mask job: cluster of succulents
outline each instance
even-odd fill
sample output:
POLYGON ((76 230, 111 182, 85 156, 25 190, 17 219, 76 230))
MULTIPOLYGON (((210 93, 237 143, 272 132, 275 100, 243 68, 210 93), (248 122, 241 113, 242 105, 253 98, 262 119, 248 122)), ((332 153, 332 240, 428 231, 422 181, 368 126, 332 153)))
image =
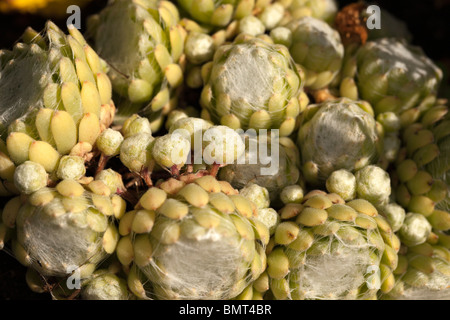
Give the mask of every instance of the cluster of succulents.
POLYGON ((189 0, 114 0, 88 19, 85 35, 73 26, 61 29, 49 20, 42 33, 29 28, 11 50, 0 50, 0 198, 0 247, 29 269, 25 280, 32 291, 50 294, 55 299, 189 299, 194 300, 271 299, 450 299, 450 204, 449 157, 450 120, 446 101, 437 95, 443 72, 420 49, 409 45, 410 34, 396 18, 383 11, 388 27, 378 33, 367 29, 359 22, 367 20, 366 6, 360 3, 339 10, 336 1, 278 0, 193 1, 189 0))

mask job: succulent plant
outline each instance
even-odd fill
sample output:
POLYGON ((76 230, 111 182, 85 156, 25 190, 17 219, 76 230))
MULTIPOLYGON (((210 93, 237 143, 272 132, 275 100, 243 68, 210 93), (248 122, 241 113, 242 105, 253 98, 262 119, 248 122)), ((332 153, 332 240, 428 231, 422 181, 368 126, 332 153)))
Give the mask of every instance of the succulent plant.
POLYGON ((326 87, 334 80, 342 66, 344 55, 344 47, 341 42, 339 33, 324 22, 318 19, 311 17, 304 17, 292 21, 286 26, 292 33, 292 43, 288 48, 295 62, 303 67, 305 74, 305 87, 315 90, 326 87))
POLYGON ((264 247, 269 239, 269 232, 267 227, 255 218, 256 206, 250 201, 241 195, 226 182, 216 180, 214 177, 206 175, 187 184, 172 178, 163 182, 157 187, 150 188, 142 195, 135 210, 127 212, 120 221, 119 230, 121 237, 116 251, 121 264, 132 267, 128 279, 129 287, 138 298, 154 297, 160 299, 229 299, 237 296, 262 274, 265 268, 265 256, 264 247), (142 285, 150 280, 151 287, 149 291, 142 285))
POLYGON ((404 129, 401 134, 402 147, 395 162, 395 171, 392 173, 395 177, 395 183, 394 187, 397 202, 410 212, 420 213, 426 217, 434 216, 434 211, 438 212, 433 220, 434 224, 438 225, 447 215, 438 213, 442 211, 447 213, 449 219, 450 215, 448 206, 449 192, 447 173, 449 169, 448 162, 446 159, 446 141, 449 137, 448 122, 446 115, 449 109, 445 106, 439 104, 431 108, 420 117, 418 122, 413 123, 404 129))
POLYGON ((42 188, 47 186, 48 179, 48 175, 43 166, 37 163, 30 161, 26 161, 18 166, 15 171, 14 176, 14 180, 16 187, 21 193, 26 194, 30 194, 37 191, 42 188))
POLYGON ((372 203, 375 207, 380 215, 384 217, 388 222, 393 232, 399 231, 403 227, 404 229, 406 213, 404 208, 397 203, 392 201, 393 196, 391 193, 391 182, 389 174, 378 166, 373 165, 369 165, 357 171, 354 174, 349 171, 344 169, 340 169, 333 172, 326 181, 326 188, 328 192, 339 195, 345 201, 350 201, 358 198, 366 200, 372 203))
POLYGON ((250 183, 249 184, 240 190, 239 191, 240 195, 244 196, 256 205, 257 209, 262 209, 269 208, 270 206, 270 200, 269 191, 264 187, 262 187, 256 184, 250 183))
POLYGON ((367 103, 360 101, 354 101, 344 98, 339 100, 331 101, 316 105, 309 105, 302 115, 297 144, 301 152, 302 170, 306 181, 317 185, 326 181, 332 172, 340 169, 344 169, 353 172, 371 164, 376 163, 382 152, 382 141, 380 127, 375 120, 367 103))
POLYGON ((299 169, 299 153, 293 141, 286 137, 277 139, 270 135, 261 134, 257 136, 249 135, 245 136, 245 154, 241 160, 223 167, 219 172, 219 179, 229 182, 234 188, 241 189, 249 184, 253 183, 265 188, 269 191, 270 200, 276 202, 283 188, 291 185, 303 183, 299 169), (261 148, 255 148, 258 144, 267 146, 267 154, 261 154, 261 148))
POLYGON ((83 300, 128 300, 130 296, 128 289, 126 280, 121 278, 107 270, 97 270, 91 277, 84 282, 81 291, 81 296, 83 300))
POLYGON ((114 215, 121 216, 121 207, 112 204, 123 201, 116 195, 111 195, 108 187, 99 181, 93 181, 88 185, 88 189, 73 180, 62 180, 54 189, 48 188, 43 188, 31 194, 25 202, 18 197, 14 198, 8 202, 7 207, 3 214, 3 220, 9 228, 16 228, 17 237, 13 242, 13 253, 20 262, 26 265, 31 266, 44 276, 65 277, 78 270, 81 278, 87 278, 95 269, 97 264, 107 256, 113 253, 119 238, 118 232, 111 219, 114 215))
POLYGON ((105 59, 111 67, 109 71, 109 75, 115 92, 122 97, 118 103, 119 115, 114 119, 118 123, 122 123, 129 116, 138 112, 149 117, 152 126, 152 130, 156 132, 163 124, 162 116, 168 113, 172 107, 174 97, 173 92, 183 81, 182 61, 184 41, 186 36, 185 30, 179 24, 179 11, 171 1, 154 1, 150 0, 138 1, 114 0, 97 15, 90 18, 90 27, 93 33, 94 46, 101 57, 105 59))
MULTIPOLYGON (((65 35, 54 23, 48 22, 43 33, 39 34, 31 28, 27 29, 22 37, 23 42, 17 43, 12 51, 2 51, 0 85, 1 105, 0 130, 6 143, 2 141, 0 169, 2 181, 14 182, 19 191, 32 192, 24 185, 32 185, 31 176, 22 170, 14 176, 15 167, 28 168, 32 165, 42 167, 52 181, 68 176, 79 179, 84 175, 84 161, 91 157, 97 138, 111 123, 115 113, 114 103, 111 99, 111 84, 106 74, 106 68, 104 63, 87 43, 75 27, 69 26, 69 35, 65 35), (66 156, 83 158, 77 169, 65 168, 71 166, 66 156), (28 92, 23 98, 18 99, 22 92, 28 92)), ((48 179, 41 173, 41 181, 48 179)))
POLYGON ((296 118, 301 110, 300 94, 303 86, 303 80, 286 47, 270 43, 260 39, 243 35, 230 44, 224 45, 218 48, 214 56, 214 60, 207 69, 201 97, 201 104, 207 113, 207 119, 235 129, 280 129, 280 136, 288 136, 294 131, 296 118))
MULTIPOLYGON (((76 25, 68 25, 67 33, 48 20, 42 33, 29 28, 10 50, 0 50, 0 198, 0 250, 6 250, 27 268, 25 279, 32 292, 49 294, 55 300, 107 300, 188 299, 192 300, 401 299, 450 299, 450 224, 449 175, 450 119, 446 100, 437 98, 443 73, 421 49, 410 44, 411 34, 403 23, 382 8, 382 29, 369 29, 373 21, 369 4, 355 2, 339 10, 336 0, 111 0, 87 20, 86 40, 76 25)), ((0 1, 0 12, 17 11, 59 17, 69 3, 65 0, 0 1)), ((90 0, 75 0, 71 5, 83 5, 90 0)))
POLYGON ((419 245, 408 247, 406 253, 398 256, 398 266, 394 271, 396 281, 393 289, 386 295, 381 295, 381 299, 402 300, 448 300, 450 297, 450 263, 449 236, 445 234, 440 234, 433 245, 427 242, 419 245))
MULTIPOLYGON (((401 40, 393 38, 381 38, 367 43, 359 48, 354 59, 349 59, 354 66, 346 76, 356 77, 356 85, 360 98, 368 101, 373 107, 376 115, 385 112, 391 111, 405 118, 410 117, 423 112, 435 103, 437 91, 442 78, 442 71, 418 48, 407 44, 401 40)), ((347 96, 348 89, 341 91, 342 95, 347 96)))
POLYGON ((385 217, 391 226, 392 230, 395 232, 399 231, 400 229, 403 225, 405 220, 406 214, 406 212, 404 208, 397 203, 393 202, 390 203, 379 206, 378 205, 378 209, 379 213, 385 217))
POLYGON ((121 145, 120 154, 120 160, 130 171, 138 173, 144 168, 148 168, 151 164, 151 144, 154 140, 151 134, 146 132, 142 132, 126 137, 121 145))
MULTIPOLYGON (((425 166, 426 170, 430 173, 435 180, 439 180, 443 182, 448 186, 450 186, 450 167, 449 163, 450 153, 449 155, 450 147, 450 136, 448 126, 450 123, 450 118, 448 112, 443 120, 438 123, 434 125, 432 129, 434 137, 434 140, 439 150, 439 154, 425 166)), ((441 210, 446 210, 444 211, 450 212, 450 189, 447 187, 447 193, 444 199, 438 203, 437 203, 436 207, 441 210)), ((441 106, 440 111, 445 110, 441 106)))
POLYGON ((212 0, 203 0, 199 2, 190 0, 177 0, 177 2, 189 15, 194 21, 208 26, 221 27, 225 27, 234 19, 238 20, 248 16, 252 16, 253 11, 261 11, 273 1, 269 0, 248 1, 244 0, 228 0, 224 3, 212 0))
POLYGON ((290 203, 279 211, 281 220, 268 247, 267 264, 267 272, 270 278, 270 289, 275 299, 374 299, 379 289, 387 294, 394 285, 393 271, 397 266, 397 253, 400 248, 400 241, 387 222, 370 202, 362 199, 356 199, 346 202, 336 194, 327 194, 322 191, 314 190, 304 196, 302 203, 290 203))
POLYGON ((338 10, 337 4, 335 0, 278 0, 285 6, 292 19, 296 19, 304 17, 311 17, 325 21, 331 24, 338 10))

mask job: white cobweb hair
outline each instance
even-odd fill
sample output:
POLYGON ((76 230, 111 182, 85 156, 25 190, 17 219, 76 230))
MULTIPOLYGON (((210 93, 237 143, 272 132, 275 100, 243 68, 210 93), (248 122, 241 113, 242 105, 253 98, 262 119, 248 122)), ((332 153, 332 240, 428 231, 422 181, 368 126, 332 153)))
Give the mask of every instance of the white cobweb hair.
MULTIPOLYGON (((248 262, 244 261, 241 250, 246 240, 233 237, 228 238, 217 232, 214 228, 210 228, 203 234, 195 239, 190 239, 182 234, 179 240, 175 244, 165 245, 153 237, 151 242, 155 244, 153 251, 154 258, 148 266, 140 269, 154 287, 153 291, 146 294, 158 299, 226 300, 237 296, 241 291, 236 291, 236 286, 243 278, 245 285, 239 288, 243 290, 250 281, 248 262)), ((221 223, 225 223, 226 228, 235 228, 231 221, 223 219, 221 223)), ((194 220, 191 216, 184 218, 194 220)))
POLYGON ((65 276, 88 263, 97 263, 104 259, 106 255, 102 248, 102 237, 96 232, 89 228, 88 221, 83 221, 75 218, 81 214, 79 212, 67 213, 54 217, 41 211, 46 210, 51 210, 55 212, 61 212, 66 211, 60 198, 56 198, 43 207, 28 207, 29 211, 23 222, 23 226, 17 230, 19 238, 24 239, 22 244, 33 261, 33 266, 41 273, 45 276, 65 276))
MULTIPOLYGON (((299 92, 292 92, 292 88, 289 87, 286 78, 288 69, 297 70, 292 59, 287 57, 280 53, 278 45, 274 45, 267 43, 260 39, 256 38, 250 42, 240 43, 222 46, 218 52, 228 56, 225 58, 216 53, 214 60, 219 63, 214 66, 211 75, 216 78, 212 84, 213 86, 214 99, 218 98, 220 94, 224 94, 229 97, 231 104, 231 113, 237 115, 244 126, 248 125, 249 114, 261 110, 267 111, 271 116, 273 122, 281 122, 280 113, 285 109, 290 97, 296 96, 299 92), (285 97, 284 106, 274 111, 270 110, 267 106, 272 96, 279 94, 285 97)), ((211 110, 216 116, 221 117, 230 110, 220 110, 220 106, 211 110)))
POLYGON ((4 131, 15 119, 20 119, 32 110, 42 108, 43 104, 41 99, 46 86, 51 80, 55 68, 51 67, 47 60, 47 55, 36 43, 30 46, 19 43, 15 47, 26 47, 22 52, 16 52, 10 61, 4 65, 1 65, 0 72, 0 125, 4 128, 0 128, 0 133, 4 133, 4 131))
MULTIPOLYGON (((356 241, 350 241, 342 239, 338 234, 331 235, 326 237, 316 236, 314 242, 313 246, 319 245, 323 251, 319 253, 306 252, 304 260, 298 268, 291 270, 287 277, 289 282, 294 285, 302 299, 311 300, 348 300, 361 299, 374 293, 370 288, 371 284, 381 283, 383 279, 380 279, 377 273, 377 264, 381 258, 381 253, 377 253, 377 249, 368 239, 364 232, 361 232, 361 237, 356 241), (368 292, 362 292, 360 288, 369 287, 368 292), (373 255, 377 255, 378 262, 372 260, 373 255)), ((289 249, 286 253, 288 257, 294 255, 299 255, 299 252, 289 249)), ((378 232, 376 229, 372 232, 378 232)), ((343 228, 349 225, 344 225, 343 228)))

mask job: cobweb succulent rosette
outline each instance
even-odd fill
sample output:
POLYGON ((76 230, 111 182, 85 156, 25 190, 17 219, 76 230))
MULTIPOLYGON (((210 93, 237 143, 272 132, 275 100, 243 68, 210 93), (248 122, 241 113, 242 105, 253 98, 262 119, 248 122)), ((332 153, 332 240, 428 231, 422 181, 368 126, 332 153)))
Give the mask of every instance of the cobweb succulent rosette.
POLYGON ((110 80, 106 74, 106 66, 75 27, 69 25, 67 35, 51 22, 47 22, 45 29, 41 34, 28 27, 22 38, 22 42, 18 42, 12 51, 1 50, 0 87, 1 104, 0 111, 0 131, 4 140, 1 144, 0 176, 2 180, 12 182, 15 168, 28 161, 40 164, 54 181, 62 178, 57 172, 60 165, 65 166, 67 161, 62 161, 63 156, 74 156, 81 157, 85 160, 92 158, 92 153, 97 138, 101 132, 110 126, 115 113, 114 103, 111 99, 112 92, 110 80))
POLYGON ((408 247, 406 253, 399 255, 398 266, 394 271, 396 281, 393 289, 386 295, 381 295, 381 299, 400 300, 446 300, 450 299, 450 255, 449 246, 450 248, 449 236, 445 234, 440 234, 432 241, 426 242, 420 245, 408 247))
POLYGON ((368 165, 376 163, 382 152, 382 142, 380 126, 373 117, 370 106, 361 101, 355 101, 344 99, 326 102, 321 104, 308 106, 302 116, 297 142, 301 154, 302 170, 306 181, 313 184, 322 184, 334 170, 345 169, 352 172, 368 165))
POLYGON ((344 56, 344 47, 341 41, 339 33, 333 29, 326 23, 318 19, 311 17, 304 17, 290 22, 286 27, 290 29, 292 33, 292 43, 289 50, 295 62, 302 66, 305 72, 305 87, 313 90, 325 88, 334 80, 341 68, 344 56))
POLYGON ((90 24, 94 46, 101 57, 106 60, 111 67, 109 73, 114 90, 123 99, 119 99, 119 116, 115 122, 123 122, 127 116, 138 112, 149 117, 152 124, 152 130, 156 132, 162 125, 161 116, 167 114, 172 107, 173 92, 183 82, 183 72, 180 64, 182 59, 184 40, 186 33, 179 23, 179 13, 174 4, 168 1, 137 1, 118 0, 110 2, 98 15, 91 17, 90 24))
POLYGON ((322 191, 315 190, 306 195, 301 203, 290 203, 280 210, 281 221, 277 226, 267 257, 267 272, 270 278, 270 288, 274 298, 299 300, 308 299, 375 299, 378 291, 389 292, 394 284, 393 270, 397 267, 397 253, 400 247, 400 242, 388 223, 368 201, 361 199, 356 199, 346 202, 336 194, 328 194, 322 191))
POLYGON ((356 84, 360 98, 366 100, 371 103, 376 114, 391 111, 397 114, 407 117, 415 113, 420 113, 432 106, 435 101, 438 88, 442 78, 442 72, 419 48, 411 46, 400 40, 393 38, 384 38, 368 42, 356 52, 356 84))
POLYGON ((303 182, 300 173, 300 159, 298 149, 293 141, 287 137, 278 138, 268 133, 266 134, 261 133, 258 135, 245 135, 245 152, 241 159, 220 169, 218 176, 221 180, 228 181, 234 188, 241 189, 251 183, 255 184, 268 189, 271 201, 276 201, 282 189, 287 186, 303 182), (264 147, 268 149, 266 154, 261 152, 264 147))
POLYGON ((120 221, 119 230, 121 237, 117 249, 117 255, 121 263, 131 268, 128 277, 128 287, 138 298, 175 299, 230 299, 239 295, 246 289, 252 291, 252 282, 258 279, 265 269, 265 254, 264 249, 269 239, 269 232, 267 227, 255 218, 256 208, 253 203, 241 195, 226 182, 218 181, 213 176, 207 175, 188 183, 173 178, 161 182, 158 187, 151 188, 143 194, 134 210, 127 212, 120 221))
POLYGON ((304 81, 285 46, 273 44, 257 38, 244 35, 239 37, 231 44, 223 45, 217 49, 212 63, 205 77, 204 85, 201 96, 201 104, 208 116, 213 122, 228 126, 234 129, 280 129, 280 136, 288 136, 294 131, 296 118, 300 112, 300 104, 299 99, 304 81))
POLYGON ((81 296, 82 300, 130 300, 131 295, 128 291, 127 282, 126 280, 107 270, 103 269, 95 271, 91 277, 83 282, 81 290, 81 296))
POLYGON ((355 174, 345 169, 340 169, 332 172, 326 181, 326 187, 329 192, 337 194, 347 201, 357 198, 364 199, 370 202, 378 208, 388 204, 391 196, 391 182, 389 174, 384 170, 378 166, 374 165, 368 165, 356 171, 355 174))
POLYGON ((397 202, 410 212, 420 213, 429 219, 435 227, 449 220, 450 216, 448 203, 449 195, 448 173, 449 168, 448 161, 448 148, 449 132, 448 109, 445 105, 437 104, 423 114, 418 121, 406 127, 401 133, 402 147, 399 152, 392 174, 395 178, 394 190, 397 202))
POLYGON ((113 253, 119 238, 119 234, 112 220, 115 215, 120 218, 124 206, 117 206, 117 201, 122 202, 117 195, 112 195, 108 187, 100 181, 92 181, 87 188, 72 180, 63 180, 54 188, 44 188, 32 194, 24 201, 19 197, 14 198, 7 203, 8 208, 3 213, 3 219, 11 228, 16 227, 16 237, 12 242, 12 251, 19 262, 36 270, 45 277, 66 277, 77 271, 82 279, 90 276, 100 262, 113 253))

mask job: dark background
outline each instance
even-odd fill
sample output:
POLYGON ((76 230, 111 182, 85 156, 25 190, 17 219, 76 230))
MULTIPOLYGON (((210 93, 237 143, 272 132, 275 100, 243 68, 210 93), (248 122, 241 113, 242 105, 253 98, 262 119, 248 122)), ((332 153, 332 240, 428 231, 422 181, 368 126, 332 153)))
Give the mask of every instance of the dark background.
MULTIPOLYGON (((450 98, 450 85, 449 81, 450 67, 450 0, 394 0, 386 1, 380 0, 374 2, 384 9, 406 22, 413 37, 412 43, 421 47, 425 52, 444 72, 444 79, 441 86, 440 97, 450 98)), ((31 292, 25 281, 25 268, 18 263, 6 251, 0 251, 0 300, 35 299, 50 299, 49 294, 38 294, 31 292)), ((5 16, 0 14, 0 48, 10 49, 28 26, 30 26, 39 31, 44 28, 46 18, 29 15, 10 14, 5 16)), ((91 14, 99 11, 106 4, 108 0, 95 0, 82 10, 82 33, 86 26, 84 19, 91 14)), ((61 18, 53 21, 64 29, 67 17, 61 18)), ((338 0, 341 7, 354 1, 338 0)), ((0 204, 2 208, 5 200, 0 198, 0 204)))

